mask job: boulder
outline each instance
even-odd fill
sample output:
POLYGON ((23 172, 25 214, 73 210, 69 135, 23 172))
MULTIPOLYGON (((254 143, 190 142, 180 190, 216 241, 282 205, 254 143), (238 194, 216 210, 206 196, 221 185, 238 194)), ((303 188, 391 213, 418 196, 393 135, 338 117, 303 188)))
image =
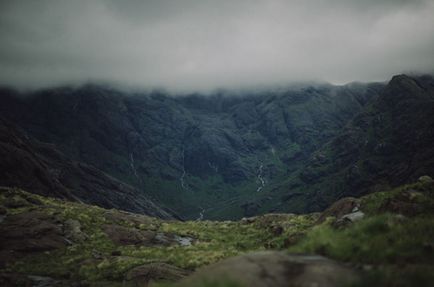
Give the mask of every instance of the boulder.
POLYGON ((8 261, 15 260, 21 256, 33 252, 38 252, 47 251, 64 247, 67 245, 67 240, 64 238, 61 226, 56 223, 56 219, 49 215, 41 212, 33 211, 7 216, 1 224, 0 227, 0 265, 8 261))
POLYGON ((379 209, 380 212, 389 212, 403 215, 408 216, 414 216, 422 213, 426 211, 431 209, 429 202, 423 193, 419 191, 412 189, 402 191, 398 194, 391 198, 386 199, 381 205, 379 209))
POLYGON ((28 286, 33 286, 33 281, 29 278, 18 273, 7 273, 2 271, 1 273, 0 271, 0 286, 5 287, 28 286))
POLYGON ((189 272, 172 265, 164 263, 160 263, 151 263, 139 266, 132 269, 126 274, 126 280, 133 282, 135 286, 145 287, 150 285, 149 284, 154 281, 176 281, 188 275, 189 272))
POLYGON ((131 213, 129 212, 121 211, 112 209, 105 212, 104 216, 107 221, 110 222, 117 224, 121 224, 125 222, 133 223, 134 225, 141 226, 152 226, 153 222, 152 218, 145 215, 131 213))
POLYGON ((64 237, 60 226, 54 223, 54 219, 49 215, 40 212, 33 211, 9 216, 8 215, 0 227, 0 241, 2 242, 1 246, 7 247, 9 250, 26 251, 45 251, 60 248, 66 246, 67 242, 64 237))
POLYGON ((347 197, 339 200, 334 203, 323 212, 322 213, 319 218, 318 217, 317 223, 321 223, 325 221, 327 217, 334 217, 338 220, 342 218, 343 216, 353 212, 356 212, 359 208, 360 207, 360 203, 359 199, 351 197, 347 197))
POLYGON ((430 176, 426 175, 419 177, 418 180, 419 182, 426 183, 432 183, 433 181, 433 180, 430 176))
POLYGON ((333 226, 338 228, 342 227, 346 227, 351 224, 360 220, 364 218, 365 214, 362 211, 358 210, 357 211, 344 215, 333 223, 333 226))
POLYGON ((192 275, 182 280, 177 286, 201 286, 200 283, 207 282, 217 283, 222 282, 232 282, 236 286, 263 287, 285 287, 290 286, 295 287, 314 286, 321 287, 348 286, 358 280, 358 274, 353 270, 338 263, 321 256, 299 255, 291 255, 284 252, 270 251, 265 251, 233 257, 203 268, 198 270, 192 275))
POLYGON ((88 235, 81 230, 81 225, 79 221, 71 219, 69 219, 65 221, 64 226, 64 233, 66 238, 71 241, 76 243, 81 242, 87 239, 88 235))
POLYGON ((156 235, 156 233, 151 231, 144 231, 133 228, 130 228, 119 225, 113 224, 108 225, 104 225, 103 228, 104 231, 111 240, 115 243, 121 245, 152 245, 156 235))

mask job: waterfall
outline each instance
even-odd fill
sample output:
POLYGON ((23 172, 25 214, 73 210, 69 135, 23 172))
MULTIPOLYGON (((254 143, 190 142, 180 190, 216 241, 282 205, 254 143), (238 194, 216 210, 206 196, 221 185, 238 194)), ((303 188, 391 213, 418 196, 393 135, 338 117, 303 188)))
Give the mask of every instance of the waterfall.
POLYGON ((130 165, 133 172, 136 178, 139 179, 136 168, 135 167, 133 153, 130 153, 130 165))
POLYGON ((265 181, 262 174, 263 172, 263 164, 261 163, 258 170, 257 177, 257 181, 259 184, 259 186, 258 186, 256 191, 259 192, 262 190, 265 185, 265 181))
POLYGON ((181 188, 187 191, 189 190, 188 187, 185 182, 186 171, 185 170, 185 152, 183 147, 182 151, 181 156, 182 154, 182 174, 180 178, 181 188))

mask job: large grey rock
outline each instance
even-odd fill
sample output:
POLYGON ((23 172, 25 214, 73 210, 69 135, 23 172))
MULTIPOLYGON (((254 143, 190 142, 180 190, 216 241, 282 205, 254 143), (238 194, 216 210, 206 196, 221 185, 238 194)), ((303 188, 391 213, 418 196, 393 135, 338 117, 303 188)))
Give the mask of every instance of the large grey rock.
POLYGON ((344 216, 357 210, 360 206, 360 200, 356 198, 351 197, 347 197, 339 200, 334 203, 323 212, 322 213, 319 218, 317 222, 320 223, 326 220, 327 217, 334 217, 338 220, 339 220, 344 216))
POLYGON ((256 287, 285 287, 289 286, 298 287, 316 286, 317 287, 348 286, 358 280, 358 275, 355 271, 336 262, 320 256, 302 255, 291 255, 284 252, 270 251, 248 254, 231 258, 199 270, 191 276, 181 281, 178 286, 200 286, 200 282, 216 282, 227 281, 237 283, 241 286, 256 287))
POLYGON ((419 177, 418 180, 419 182, 426 183, 432 183, 433 181, 433 180, 430 176, 426 175, 419 177))
POLYGON ((79 221, 71 219, 69 219, 65 221, 63 229, 64 231, 65 237, 69 240, 73 242, 81 242, 87 239, 88 235, 81 230, 81 225, 79 221))

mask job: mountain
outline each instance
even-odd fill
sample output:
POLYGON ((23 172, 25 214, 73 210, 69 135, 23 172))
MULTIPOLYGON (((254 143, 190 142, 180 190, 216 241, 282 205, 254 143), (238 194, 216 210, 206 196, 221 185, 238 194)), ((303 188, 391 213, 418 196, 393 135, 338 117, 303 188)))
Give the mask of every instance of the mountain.
POLYGON ((70 159, 92 166, 118 180, 134 187, 138 193, 172 210, 186 219, 233 219, 271 212, 310 212, 322 210, 343 196, 359 196, 376 190, 410 182, 425 174, 433 174, 434 168, 434 133, 433 78, 429 76, 413 77, 398 74, 387 84, 376 83, 366 84, 354 83, 342 86, 323 84, 240 92, 220 91, 210 95, 170 95, 161 91, 149 92, 124 92, 104 86, 88 85, 75 88, 55 88, 25 93, 5 89, 0 92, 0 114, 39 141, 52 144, 70 159))
POLYGON ((182 96, 168 95, 162 92, 142 93, 128 93, 101 86, 89 85, 77 88, 56 88, 21 94, 11 90, 1 92, 1 114, 22 128, 33 137, 43 142, 53 143, 60 150, 72 159, 92 165, 119 180, 132 185, 154 200, 160 201, 186 218, 237 218, 271 210, 283 202, 282 195, 275 192, 283 182, 292 177, 314 151, 336 136, 355 115, 363 110, 366 105, 378 96, 384 84, 353 84, 344 86, 312 85, 290 88, 236 93, 223 91, 207 96, 197 94, 182 96))
POLYGON ((329 142, 313 153, 306 165, 301 168, 297 179, 289 183, 289 191, 296 193, 304 192, 298 200, 299 206, 305 206, 304 210, 320 210, 339 198, 346 196, 358 196, 374 191, 410 182, 425 174, 434 174, 434 79, 429 76, 414 78, 404 75, 394 76, 376 99, 371 102, 359 113, 329 142), (296 182, 300 187, 291 188, 296 182))
POLYGON ((168 219, 174 218, 174 214, 158 206, 150 200, 141 192, 133 187, 123 183, 93 167, 87 164, 70 160, 63 154, 55 148, 53 144, 46 144, 33 139, 19 131, 19 129, 9 122, 0 117, 0 175, 0 182, 2 186, 25 188, 35 193, 74 201, 97 205, 108 208, 116 208, 168 219))
POLYGON ((0 93, 0 286, 275 286, 431 286, 433 279, 434 181, 430 176, 434 171, 434 81, 431 76, 411 77, 398 74, 387 84, 314 85, 254 92, 220 92, 210 95, 169 95, 162 92, 140 93, 123 92, 107 87, 89 85, 76 88, 56 88, 25 93, 3 88, 0 93))

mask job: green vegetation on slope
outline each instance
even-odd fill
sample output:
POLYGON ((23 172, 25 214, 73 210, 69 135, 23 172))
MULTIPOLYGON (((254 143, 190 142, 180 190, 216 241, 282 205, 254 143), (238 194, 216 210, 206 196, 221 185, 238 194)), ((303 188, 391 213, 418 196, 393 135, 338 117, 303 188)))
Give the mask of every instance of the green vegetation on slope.
MULTIPOLYGON (((122 282, 128 270, 147 263, 162 262, 187 270, 192 270, 228 257, 251 251, 282 247, 286 238, 291 234, 304 232, 313 225, 317 217, 316 215, 268 215, 245 221, 226 221, 222 222, 206 221, 165 221, 149 217, 111 210, 107 210, 94 206, 67 202, 35 195, 16 189, 1 189, 0 204, 7 207, 7 218, 28 213, 42 213, 48 216, 45 220, 55 223, 62 227, 65 237, 70 241, 64 248, 49 250, 42 252, 28 252, 25 257, 8 264, 4 271, 65 279, 75 281, 84 281, 92 285, 102 282, 122 282), (68 237, 64 227, 71 221, 76 222, 79 227, 72 236, 68 237), (118 234, 107 235, 107 226, 122 226, 126 229, 117 228, 118 234), (128 237, 135 237, 142 232, 143 236, 134 244, 128 241, 128 237), (125 242, 113 242, 120 237, 126 237, 125 242), (178 244, 183 240, 191 241, 191 244, 178 244), (75 240, 82 235, 83 239, 75 240)), ((47 237, 47 242, 52 239, 47 237)))
MULTIPOLYGON (((358 199, 350 199, 337 202, 338 208, 331 207, 321 215, 317 214, 298 215, 286 214, 271 214, 235 221, 169 221, 76 203, 71 203, 35 195, 16 189, 2 188, 0 195, 0 203, 4 221, 0 223, 0 236, 2 243, 0 280, 12 274, 47 276, 63 283, 79 282, 93 286, 134 286, 138 280, 176 281, 200 267, 211 264, 226 258, 254 251, 271 249, 278 250, 287 250, 292 253, 317 254, 346 263, 362 275, 360 286, 428 286, 434 279, 434 183, 428 177, 416 183, 399 187, 392 190, 374 193, 358 199), (348 212, 365 214, 357 220, 345 220, 341 211, 348 206, 348 202, 357 202, 357 208, 348 212), (7 250, 16 252, 12 259, 4 255, 7 250), (29 222, 36 222, 33 226, 25 225, 29 222)), ((196 286, 238 286, 236 282, 207 282, 196 286)))

